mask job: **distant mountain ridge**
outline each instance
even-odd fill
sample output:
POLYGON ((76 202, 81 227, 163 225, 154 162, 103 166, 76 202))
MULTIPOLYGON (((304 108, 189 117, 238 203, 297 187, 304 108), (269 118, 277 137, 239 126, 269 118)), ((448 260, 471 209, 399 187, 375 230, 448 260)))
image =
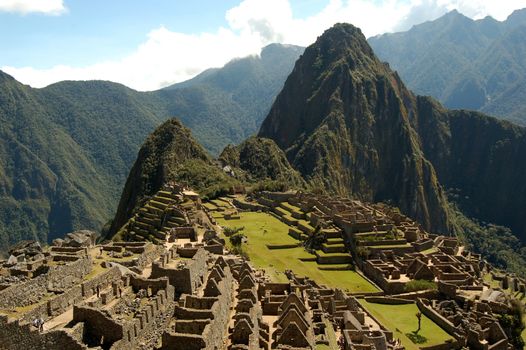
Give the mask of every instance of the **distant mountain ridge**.
POLYGON ((170 117, 177 116, 194 131, 197 138, 210 153, 218 154, 226 144, 240 142, 255 132, 303 48, 287 45, 273 44, 262 49, 261 55, 233 60, 224 67, 208 71, 187 82, 154 92, 138 92, 116 83, 101 81, 63 81, 41 89, 34 89, 18 82, 6 73, 0 73, 0 254, 10 244, 23 239, 38 239, 44 242, 78 228, 99 229, 114 213, 122 187, 140 146, 148 134, 170 117))
POLYGON ((522 98, 526 93, 526 41, 522 38, 526 37, 526 9, 514 11, 505 21, 500 22, 490 17, 474 21, 455 10, 435 20, 417 25, 405 32, 379 35, 368 40, 378 56, 396 70, 411 89, 419 94, 433 96, 450 108, 460 108, 478 110, 509 120, 522 125, 526 125, 526 108, 522 98))
POLYGON ((192 79, 182 83, 176 84, 158 91, 157 95, 167 102, 166 108, 170 115, 180 117, 182 122, 191 129, 201 144, 214 155, 218 155, 225 146, 230 143, 238 144, 257 131, 262 121, 267 114, 273 100, 282 87, 295 62, 305 48, 293 45, 271 44, 263 48, 260 55, 233 60, 220 69, 210 69, 192 79))

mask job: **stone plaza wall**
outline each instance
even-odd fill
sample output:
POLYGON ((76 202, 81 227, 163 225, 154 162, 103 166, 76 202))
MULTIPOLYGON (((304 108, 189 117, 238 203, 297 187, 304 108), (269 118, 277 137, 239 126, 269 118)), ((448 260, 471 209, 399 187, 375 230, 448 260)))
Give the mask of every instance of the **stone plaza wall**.
POLYGON ((115 266, 106 271, 92 279, 81 284, 82 291, 82 295, 85 299, 97 293, 97 286, 101 289, 107 288, 107 287, 111 286, 113 282, 119 281, 122 275, 118 267, 115 266))

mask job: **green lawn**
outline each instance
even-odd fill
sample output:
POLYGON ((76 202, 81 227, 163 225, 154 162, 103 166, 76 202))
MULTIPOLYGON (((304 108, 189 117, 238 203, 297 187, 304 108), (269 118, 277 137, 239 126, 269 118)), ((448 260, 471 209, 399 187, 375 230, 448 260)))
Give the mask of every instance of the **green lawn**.
POLYGON ((418 322, 415 314, 419 311, 416 304, 396 305, 388 305, 384 304, 370 303, 360 298, 360 303, 384 326, 393 332, 393 337, 400 339, 407 350, 418 350, 420 346, 425 346, 436 345, 442 343, 448 339, 453 338, 443 330, 426 316, 422 315, 422 322, 419 334, 427 338, 427 342, 423 344, 415 344, 404 334, 414 332, 418 327, 418 322))
POLYGON ((286 269, 290 269, 300 276, 308 276, 320 284, 324 284, 330 287, 336 287, 358 293, 363 292, 374 292, 379 291, 360 275, 353 271, 319 271, 317 262, 302 262, 299 258, 313 257, 301 247, 286 249, 277 249, 269 250, 265 244, 296 244, 298 241, 288 235, 288 226, 271 215, 266 213, 242 212, 239 220, 231 220, 217 219, 220 225, 228 227, 246 227, 242 232, 248 237, 248 243, 243 245, 252 262, 257 268, 264 268, 268 275, 275 281, 286 282, 287 278, 283 273, 286 269))

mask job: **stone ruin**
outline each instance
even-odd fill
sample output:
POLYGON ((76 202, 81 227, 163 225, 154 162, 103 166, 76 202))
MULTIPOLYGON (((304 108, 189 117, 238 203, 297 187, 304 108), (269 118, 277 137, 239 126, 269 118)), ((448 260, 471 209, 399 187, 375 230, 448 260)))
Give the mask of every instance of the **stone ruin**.
MULTIPOLYGON (((214 219, 195 193, 171 183, 151 199, 121 232, 128 241, 96 245, 94 234, 84 231, 74 232, 45 250, 34 242, 24 242, 11 251, 12 258, 0 265, 0 349, 154 349, 305 350, 325 346, 342 349, 383 350, 399 350, 404 349, 394 335, 361 306, 357 295, 319 285, 311 279, 286 271, 287 283, 272 282, 265 272, 257 269, 242 257, 229 253, 214 219), (39 317, 45 321, 41 332, 31 324, 39 317)), ((326 238, 316 263, 349 263, 384 290, 373 297, 386 302, 414 302, 420 311, 449 333, 454 340, 436 348, 510 349, 508 338, 494 315, 509 312, 510 306, 509 293, 525 292, 524 279, 494 270, 477 255, 466 251, 456 239, 426 233, 420 226, 391 207, 381 204, 369 204, 341 198, 300 193, 266 193, 253 195, 253 200, 238 198, 228 201, 233 205, 238 202, 238 210, 264 210, 290 225, 289 235, 301 241, 317 230, 326 238), (425 280, 436 284, 437 290, 407 293, 404 287, 412 280, 425 280), (489 275, 499 287, 489 284, 483 277, 489 275)))

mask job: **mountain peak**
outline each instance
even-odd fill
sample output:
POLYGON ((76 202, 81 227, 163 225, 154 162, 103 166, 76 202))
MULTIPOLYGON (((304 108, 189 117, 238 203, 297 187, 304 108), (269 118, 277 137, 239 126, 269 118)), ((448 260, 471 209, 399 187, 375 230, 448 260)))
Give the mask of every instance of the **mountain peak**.
POLYGON ((351 24, 345 23, 337 23, 332 27, 325 31, 316 41, 314 45, 324 51, 330 53, 335 53, 343 55, 348 55, 350 50, 356 53, 360 52, 372 57, 374 54, 361 30, 351 24))
POLYGON ((15 79, 10 75, 1 70, 0 71, 0 82, 10 81, 14 81, 15 79))
POLYGON ((290 163, 300 172, 310 185, 335 193, 371 201, 393 201, 405 212, 420 220, 425 227, 444 232, 448 231, 448 219, 443 205, 445 199, 432 167, 423 157, 410 120, 415 114, 414 96, 406 89, 395 73, 377 59, 360 29, 348 24, 336 24, 320 36, 313 45, 309 46, 296 64, 260 129, 259 136, 272 139, 285 153, 290 163), (413 184, 418 191, 411 190, 408 184, 413 184), (392 169, 397 169, 399 175, 393 176, 392 169))

